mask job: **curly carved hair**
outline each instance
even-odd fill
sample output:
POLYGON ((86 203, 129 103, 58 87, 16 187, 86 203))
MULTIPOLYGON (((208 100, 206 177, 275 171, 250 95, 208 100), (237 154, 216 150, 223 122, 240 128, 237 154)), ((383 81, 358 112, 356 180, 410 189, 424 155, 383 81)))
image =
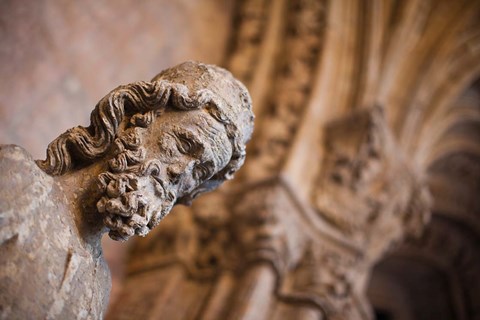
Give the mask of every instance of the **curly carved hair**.
POLYGON ((253 128, 253 115, 251 105, 251 99, 246 88, 227 71, 215 66, 190 61, 163 71, 150 82, 138 82, 118 87, 100 100, 91 114, 91 123, 89 127, 79 126, 68 130, 48 145, 46 160, 36 160, 39 167, 50 175, 61 175, 75 168, 89 164, 106 155, 115 140, 119 126, 126 117, 131 119, 144 117, 152 111, 162 112, 168 109, 182 111, 200 109, 204 108, 211 116, 224 125, 232 146, 233 153, 229 163, 209 180, 192 192, 193 195, 213 188, 226 179, 230 179, 243 163, 245 158, 245 145, 250 138, 253 128))

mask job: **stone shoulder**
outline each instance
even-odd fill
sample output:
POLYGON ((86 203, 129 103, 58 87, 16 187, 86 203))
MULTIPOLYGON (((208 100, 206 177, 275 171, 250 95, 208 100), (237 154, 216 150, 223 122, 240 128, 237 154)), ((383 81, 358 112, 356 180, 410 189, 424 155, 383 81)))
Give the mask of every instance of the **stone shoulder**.
POLYGON ((47 175, 37 166, 32 157, 26 150, 21 147, 14 145, 0 145, 0 244, 4 240, 14 236, 14 230, 21 230, 20 226, 33 214, 37 211, 38 207, 42 205, 47 198, 51 191, 53 186, 53 179, 47 175))

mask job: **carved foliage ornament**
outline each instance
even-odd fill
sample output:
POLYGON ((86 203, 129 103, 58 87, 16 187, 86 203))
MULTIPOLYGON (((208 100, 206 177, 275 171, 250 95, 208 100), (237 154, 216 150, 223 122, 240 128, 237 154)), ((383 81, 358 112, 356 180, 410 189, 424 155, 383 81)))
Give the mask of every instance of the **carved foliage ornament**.
POLYGON ((134 234, 145 236, 170 210, 175 203, 188 203, 200 193, 214 189, 223 181, 231 178, 245 160, 245 144, 250 138, 253 128, 253 116, 250 97, 245 87, 228 72, 218 67, 192 62, 187 62, 162 72, 149 82, 138 82, 118 87, 99 101, 91 115, 90 127, 76 127, 66 131, 48 146, 46 160, 36 162, 47 173, 54 176, 63 175, 90 164, 104 157, 108 159, 108 170, 98 175, 99 187, 103 195, 97 204, 97 208, 109 230, 110 237, 116 240, 125 240, 134 234))

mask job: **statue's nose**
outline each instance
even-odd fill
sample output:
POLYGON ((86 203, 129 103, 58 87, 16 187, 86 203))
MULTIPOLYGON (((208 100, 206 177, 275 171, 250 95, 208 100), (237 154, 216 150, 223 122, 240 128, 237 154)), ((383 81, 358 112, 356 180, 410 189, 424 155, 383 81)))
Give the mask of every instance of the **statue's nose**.
POLYGON ((187 161, 181 162, 171 165, 167 168, 167 173, 170 180, 172 184, 177 184, 180 182, 182 175, 186 174, 191 173, 193 169, 198 161, 194 160, 190 160, 192 161, 187 161))
POLYGON ((167 170, 168 178, 172 184, 177 184, 179 181, 180 176, 182 172, 182 169, 177 165, 172 165, 167 168, 167 170))

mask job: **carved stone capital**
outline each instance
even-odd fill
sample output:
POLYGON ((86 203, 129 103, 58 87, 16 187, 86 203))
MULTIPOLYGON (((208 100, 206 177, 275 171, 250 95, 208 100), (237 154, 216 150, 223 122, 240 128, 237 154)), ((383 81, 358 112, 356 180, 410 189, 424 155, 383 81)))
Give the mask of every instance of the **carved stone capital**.
POLYGON ((363 295, 356 287, 361 268, 361 260, 340 248, 318 241, 311 241, 305 247, 300 260, 285 277, 281 283, 278 295, 282 299, 291 303, 303 303, 312 305, 319 309, 327 319, 365 319, 369 317, 368 305, 363 300, 363 295))

